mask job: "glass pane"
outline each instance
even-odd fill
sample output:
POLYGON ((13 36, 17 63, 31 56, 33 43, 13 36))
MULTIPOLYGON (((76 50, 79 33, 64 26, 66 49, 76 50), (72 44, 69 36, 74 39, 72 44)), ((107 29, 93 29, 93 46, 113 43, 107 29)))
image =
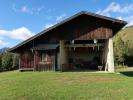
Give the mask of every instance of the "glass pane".
POLYGON ((46 53, 42 53, 42 62, 47 61, 47 54, 46 53))

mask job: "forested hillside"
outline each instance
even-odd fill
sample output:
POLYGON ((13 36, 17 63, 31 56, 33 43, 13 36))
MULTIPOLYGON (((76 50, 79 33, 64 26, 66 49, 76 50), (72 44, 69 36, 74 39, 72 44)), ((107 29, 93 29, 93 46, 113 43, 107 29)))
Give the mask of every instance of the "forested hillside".
POLYGON ((114 38, 114 48, 115 62, 116 65, 121 65, 125 64, 123 65, 133 66, 133 26, 129 26, 131 27, 127 27, 118 32, 114 38))

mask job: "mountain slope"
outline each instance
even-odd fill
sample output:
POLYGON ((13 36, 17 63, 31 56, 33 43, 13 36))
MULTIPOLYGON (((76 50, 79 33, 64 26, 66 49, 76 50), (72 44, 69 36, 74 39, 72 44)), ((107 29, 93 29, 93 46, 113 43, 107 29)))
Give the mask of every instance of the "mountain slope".
POLYGON ((129 26, 131 27, 127 27, 118 32, 118 36, 119 34, 121 38, 124 42, 129 41, 133 41, 133 26, 129 26))
POLYGON ((5 52, 10 48, 5 47, 5 48, 0 49, 0 54, 5 52))

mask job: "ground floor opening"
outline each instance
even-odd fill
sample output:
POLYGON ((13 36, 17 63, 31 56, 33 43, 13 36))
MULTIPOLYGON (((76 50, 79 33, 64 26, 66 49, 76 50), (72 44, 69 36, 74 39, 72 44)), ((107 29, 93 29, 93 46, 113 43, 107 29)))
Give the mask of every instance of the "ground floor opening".
MULTIPOLYGON (((60 48, 61 52, 62 53, 65 53, 60 55, 63 55, 63 57, 66 57, 65 61, 63 61, 67 63, 61 63, 63 64, 59 67, 63 67, 60 69, 64 71, 69 71, 73 70, 77 71, 84 70, 103 70, 105 69, 103 65, 103 60, 102 62, 104 46, 106 40, 100 40, 95 43, 94 44, 94 40, 78 40, 74 41, 74 43, 70 43, 70 40, 69 42, 67 41, 64 48, 60 48), (64 51, 65 52, 62 52, 63 49, 64 51), (65 50, 64 49, 65 47, 65 50)), ((65 58, 61 59, 64 60, 64 59, 65 58)))
POLYGON ((44 44, 37 46, 34 48, 30 50, 20 54, 20 69, 26 69, 43 70, 47 70, 58 71, 56 70, 65 71, 71 71, 76 70, 74 71, 81 70, 96 70, 94 71, 100 70, 100 71, 104 70, 112 72, 114 71, 114 67, 113 62, 114 64, 113 57, 113 45, 111 40, 105 40, 103 39, 99 40, 80 40, 70 41, 62 40, 58 43, 60 44, 44 44))

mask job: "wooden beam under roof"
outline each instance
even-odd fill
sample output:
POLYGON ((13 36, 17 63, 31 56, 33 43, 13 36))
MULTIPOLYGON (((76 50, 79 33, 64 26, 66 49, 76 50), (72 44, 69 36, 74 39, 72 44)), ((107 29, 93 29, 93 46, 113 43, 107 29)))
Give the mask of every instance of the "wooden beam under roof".
POLYGON ((94 44, 95 43, 91 44, 67 44, 64 46, 69 47, 95 47, 98 46, 96 47, 103 46, 104 46, 104 43, 100 43, 94 44))

